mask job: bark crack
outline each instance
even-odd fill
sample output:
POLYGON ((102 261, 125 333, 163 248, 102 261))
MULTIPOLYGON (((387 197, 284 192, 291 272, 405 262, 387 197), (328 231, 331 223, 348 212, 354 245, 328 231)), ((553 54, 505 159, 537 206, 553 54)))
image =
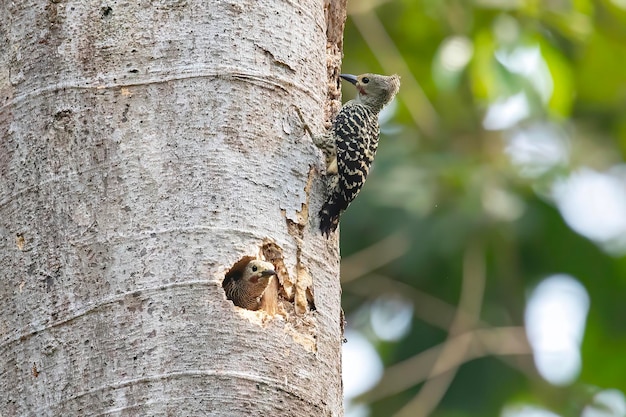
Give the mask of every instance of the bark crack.
POLYGON ((305 202, 301 204, 301 209, 295 213, 297 222, 285 217, 289 234, 293 237, 296 245, 296 277, 295 282, 294 305, 297 314, 304 314, 308 310, 315 310, 312 278, 302 259, 302 249, 304 241, 304 233, 306 225, 309 223, 309 208, 310 192, 315 176, 316 169, 310 165, 304 192, 305 192, 305 202))
POLYGON ((255 42, 254 46, 259 49, 268 57, 272 60, 274 64, 280 67, 288 70, 292 73, 296 73, 295 69, 289 64, 286 62, 280 59, 273 53, 265 47, 262 46, 256 43, 255 42))

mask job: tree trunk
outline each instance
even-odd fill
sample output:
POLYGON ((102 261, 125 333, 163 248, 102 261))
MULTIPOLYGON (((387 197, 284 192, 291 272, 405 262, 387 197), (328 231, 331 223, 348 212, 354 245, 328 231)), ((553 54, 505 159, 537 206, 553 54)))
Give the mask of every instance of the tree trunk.
POLYGON ((340 368, 341 330, 338 242, 322 238, 316 227, 324 190, 322 158, 305 126, 320 134, 339 104, 336 76, 340 60, 345 0, 324 4, 319 1, 174 0, 144 1, 13 0, 0 2, 0 416, 170 415, 175 416, 342 416, 340 368), (280 279, 274 306, 258 312, 239 308, 227 299, 221 284, 228 269, 247 256, 272 261, 280 279))

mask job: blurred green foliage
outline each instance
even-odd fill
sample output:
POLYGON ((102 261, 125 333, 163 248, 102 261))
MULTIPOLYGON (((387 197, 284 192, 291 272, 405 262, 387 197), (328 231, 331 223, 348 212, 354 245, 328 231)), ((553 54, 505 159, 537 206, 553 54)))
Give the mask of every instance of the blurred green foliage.
MULTIPOLYGON (((350 326, 368 336, 387 368, 445 342, 461 298, 468 273, 482 274, 485 284, 480 293, 480 326, 522 326, 529 293, 543 279, 553 274, 570 274, 588 291, 590 305, 582 342, 580 375, 570 383, 558 387, 545 381, 536 370, 531 355, 490 355, 464 361, 432 405, 432 416, 500 416, 507 407, 526 403, 563 416, 581 416, 596 392, 613 388, 626 394, 626 252, 623 239, 617 247, 572 228, 554 194, 555 186, 585 168, 602 174, 622 165, 626 154, 626 1, 611 0, 419 0, 351 1, 345 32, 343 72, 401 73, 403 85, 384 127, 376 163, 363 191, 341 220, 343 304, 350 326), (368 319, 371 303, 383 294, 402 296, 415 304, 409 333, 391 342, 378 339, 368 319), (375 250, 363 261, 358 254, 390 236, 398 236, 409 244, 385 249, 398 254, 377 260, 375 250), (448 304, 453 314, 442 318, 440 310, 423 309, 413 291, 448 304), (534 151, 520 160, 520 150, 511 144, 521 131, 536 142, 534 151), (493 109, 515 96, 525 105, 499 112, 493 109), (560 136, 559 141, 544 144, 542 134, 560 136), (562 143, 561 157, 554 157, 553 143, 562 143)), ((406 407, 426 384, 424 380, 383 398, 366 392, 355 401, 368 404, 371 416, 421 415, 406 407)), ((346 100, 355 94, 349 85, 343 87, 346 100)))

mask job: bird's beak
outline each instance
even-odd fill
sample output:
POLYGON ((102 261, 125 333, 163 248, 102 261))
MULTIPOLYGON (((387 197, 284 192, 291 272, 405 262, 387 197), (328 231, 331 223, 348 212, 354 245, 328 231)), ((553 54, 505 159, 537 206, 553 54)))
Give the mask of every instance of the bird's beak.
POLYGON ((340 74, 340 77, 346 80, 355 85, 357 84, 357 76, 350 74, 340 74))
POLYGON ((273 270, 266 270, 261 273, 261 276, 268 276, 277 275, 277 273, 273 270))

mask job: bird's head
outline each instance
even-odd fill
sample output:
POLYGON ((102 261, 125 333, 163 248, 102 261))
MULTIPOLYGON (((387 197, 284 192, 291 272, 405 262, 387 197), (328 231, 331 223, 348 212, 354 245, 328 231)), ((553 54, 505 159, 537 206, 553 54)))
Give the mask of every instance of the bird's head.
POLYGON ((268 262, 257 260, 251 260, 246 266, 243 273, 243 278, 247 281, 253 284, 266 284, 269 280, 271 276, 277 275, 273 265, 268 262))
POLYGON ((392 100, 399 90, 400 84, 400 77, 396 74, 389 76, 368 73, 356 76, 349 74, 341 74, 340 77, 354 84, 358 92, 356 100, 361 103, 378 111, 392 100))

